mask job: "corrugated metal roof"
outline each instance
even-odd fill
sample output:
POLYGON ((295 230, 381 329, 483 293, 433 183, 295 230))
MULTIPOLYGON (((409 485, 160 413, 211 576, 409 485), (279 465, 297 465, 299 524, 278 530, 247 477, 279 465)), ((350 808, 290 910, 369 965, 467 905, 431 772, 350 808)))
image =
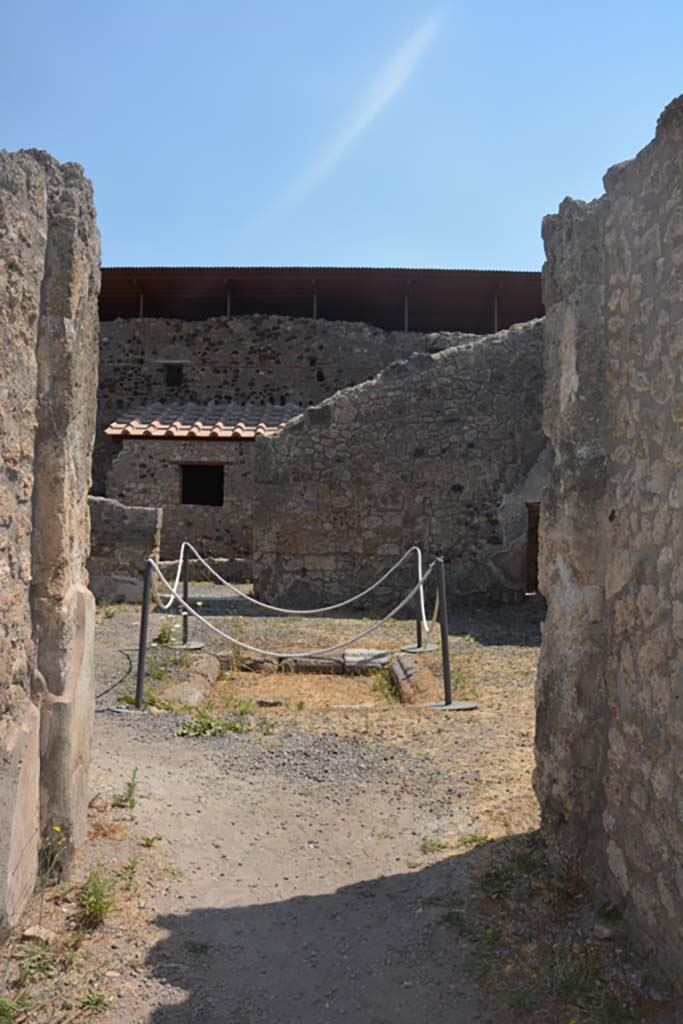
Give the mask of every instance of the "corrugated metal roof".
POLYGON ((105 433, 112 437, 130 438, 232 440, 252 440, 258 436, 272 434, 286 422, 302 412, 302 407, 293 402, 282 405, 266 405, 230 403, 209 403, 204 405, 192 403, 171 403, 157 402, 149 405, 131 407, 106 428, 105 433))
POLYGON ((273 315, 368 323, 390 331, 409 329, 420 332, 453 331, 482 334, 542 315, 541 277, 538 272, 360 267, 104 267, 101 274, 100 317, 103 321, 136 317, 192 320, 245 315, 273 315))

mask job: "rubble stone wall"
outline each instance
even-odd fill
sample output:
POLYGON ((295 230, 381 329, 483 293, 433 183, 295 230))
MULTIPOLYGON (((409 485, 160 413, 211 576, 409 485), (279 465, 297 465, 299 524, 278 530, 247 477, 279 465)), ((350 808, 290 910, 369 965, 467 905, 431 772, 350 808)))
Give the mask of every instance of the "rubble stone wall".
POLYGON ((470 337, 456 333, 387 332, 366 324, 263 315, 253 315, 196 322, 168 319, 119 320, 101 323, 97 437, 93 465, 95 492, 131 504, 163 506, 162 557, 175 559, 180 541, 194 537, 205 553, 217 556, 250 557, 252 547, 253 513, 253 443, 137 441, 106 437, 104 431, 120 411, 134 405, 156 401, 185 402, 299 403, 303 409, 346 387, 367 380, 391 362, 417 351, 438 351, 470 337), (225 455, 225 508, 180 506, 180 461, 220 461, 225 455), (167 385, 165 366, 171 362, 182 365, 183 380, 179 386, 167 385))
POLYGON ((0 933, 18 916, 34 885, 41 832, 56 824, 62 829, 65 857, 83 839, 93 706, 92 654, 94 602, 86 584, 85 564, 89 547, 88 491, 96 409, 97 355, 97 297, 99 289, 99 240, 90 184, 76 164, 60 165, 44 152, 0 153, 0 328, 4 363, 0 381, 0 584, 0 933))
MULTIPOLYGON (((269 438, 257 439, 254 554, 255 581, 259 595, 279 604, 326 603, 346 597, 374 582, 411 544, 419 543, 426 555, 444 554, 449 594, 454 599, 501 599, 524 591, 526 583, 527 502, 538 501, 549 466, 541 427, 543 376, 543 321, 534 321, 491 336, 475 338, 433 355, 422 353, 393 364, 372 380, 341 392, 310 409, 269 438)), ((367 602, 387 609, 386 601, 406 591, 414 566, 398 573, 367 602)))
POLYGON ((253 482, 255 445, 253 441, 188 441, 124 439, 107 477, 107 495, 123 503, 159 506, 163 511, 161 534, 161 554, 164 559, 177 559, 181 543, 187 539, 205 556, 242 558, 251 556, 253 525, 253 482), (224 465, 224 500, 222 506, 181 504, 181 467, 183 463, 224 465))
POLYGON ((631 161, 614 167, 604 176, 605 194, 593 203, 564 200, 558 214, 544 219, 546 334, 545 430, 556 452, 554 468, 542 511, 541 589, 549 601, 538 680, 536 788, 551 854, 558 863, 572 861, 605 897, 623 907, 634 935, 651 946, 673 978, 680 981, 683 965, 683 768, 683 125, 683 96, 671 104, 660 117, 655 139, 631 161))
POLYGON ((158 508, 126 506, 114 500, 91 496, 89 502, 91 525, 91 553, 87 564, 90 588, 98 602, 115 603, 139 603, 142 596, 142 586, 145 563, 151 557, 158 561, 159 557, 162 517, 162 510, 158 508))

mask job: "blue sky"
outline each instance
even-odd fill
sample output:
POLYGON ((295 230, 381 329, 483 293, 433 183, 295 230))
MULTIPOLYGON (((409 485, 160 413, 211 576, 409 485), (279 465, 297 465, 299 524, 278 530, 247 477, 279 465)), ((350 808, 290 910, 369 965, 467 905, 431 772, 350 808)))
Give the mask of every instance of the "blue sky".
POLYGON ((291 0, 130 2, 6 0, 0 44, 0 146, 9 149, 35 146, 83 164, 94 183, 105 265, 356 265, 538 269, 543 259, 539 223, 567 194, 588 200, 599 194, 605 168, 631 156, 652 137, 658 112, 683 89, 683 3, 654 2, 471 2, 417 3, 406 0, 291 0))

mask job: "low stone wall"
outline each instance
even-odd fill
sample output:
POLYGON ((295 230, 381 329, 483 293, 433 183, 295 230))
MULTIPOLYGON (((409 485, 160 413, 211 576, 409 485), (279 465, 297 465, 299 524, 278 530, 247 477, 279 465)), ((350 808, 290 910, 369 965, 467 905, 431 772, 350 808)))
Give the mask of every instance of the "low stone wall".
MULTIPOLYGON (((254 554, 254 580, 259 595, 280 604, 326 603, 345 597, 375 581, 411 544, 419 543, 428 557, 442 552, 447 564, 447 584, 451 599, 499 600, 524 592, 526 581, 526 503, 539 500, 550 462, 541 426, 543 375, 543 323, 535 321, 431 355, 423 353, 392 365, 373 380, 343 391, 287 424, 274 436, 257 440, 254 554)), ((415 579, 412 565, 375 592, 368 602, 384 608, 415 579)))
POLYGON ((683 975, 683 772, 681 768, 683 651, 683 362, 683 96, 661 114, 655 139, 630 162, 613 167, 605 176, 605 195, 590 204, 565 199, 557 215, 544 219, 546 334, 545 428, 555 450, 555 465, 542 512, 541 589, 549 601, 538 679, 536 790, 542 807, 543 828, 553 860, 564 866, 571 861, 595 887, 597 896, 621 906, 635 938, 652 949, 677 985, 683 975))
POLYGON ((90 588, 98 602, 116 603, 123 602, 138 603, 142 596, 142 586, 145 563, 151 557, 158 561, 159 556, 162 516, 162 509, 126 506, 117 501, 90 496, 89 503, 91 522, 91 553, 87 564, 90 588))
POLYGON ((94 600, 86 585, 85 564, 89 547, 88 491, 95 418, 97 371, 97 297, 99 289, 99 240, 90 184, 76 164, 60 165, 46 153, 30 150, 12 154, 0 150, 0 326, 4 363, 0 381, 0 520, 4 537, 0 550, 0 898, 0 935, 16 918, 33 890, 41 833, 55 838, 50 826, 60 826, 60 853, 65 861, 84 838, 87 801, 87 782, 94 701, 93 672, 94 600))
MULTIPOLYGON (((209 557, 204 560, 225 580, 234 584, 239 584, 251 582, 253 574, 253 565, 251 559, 232 559, 209 557)), ((190 582, 213 583, 218 582, 200 562, 190 556, 189 578, 190 582)), ((168 580, 174 579, 177 572, 179 563, 177 559, 160 562, 160 568, 168 580)), ((163 597, 163 585, 161 591, 163 597)))

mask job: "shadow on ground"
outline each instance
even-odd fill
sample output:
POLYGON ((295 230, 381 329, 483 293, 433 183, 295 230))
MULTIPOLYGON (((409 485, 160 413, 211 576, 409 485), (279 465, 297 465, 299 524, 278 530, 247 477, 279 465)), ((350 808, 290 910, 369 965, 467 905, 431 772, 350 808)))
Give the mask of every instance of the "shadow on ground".
MULTIPOLYGON (((545 617, 545 602, 539 596, 535 595, 521 603, 482 608, 449 608, 449 635, 455 637, 468 635, 484 646, 524 646, 539 647, 541 640, 541 625, 545 617)), ((281 613, 260 609, 243 598, 218 596, 214 593, 192 593, 189 603, 203 616, 209 619, 216 617, 235 617, 265 619, 271 618, 282 619, 281 613)), ((369 618, 380 617, 385 613, 361 607, 343 609, 343 618, 350 621, 358 619, 365 621, 369 618)), ((415 613, 413 609, 405 609, 395 616, 396 620, 407 621, 414 619, 415 613)), ((311 620, 339 619, 340 612, 313 616, 311 620)), ((167 612, 155 607, 152 614, 173 615, 180 614, 173 610, 167 612)))
POLYGON ((227 909, 199 908, 186 914, 162 916, 155 922, 169 933, 149 954, 149 964, 156 978, 188 992, 185 1003, 154 1009, 148 1024, 220 1024, 424 1024, 483 1024, 499 1020, 493 1008, 466 975, 456 933, 442 922, 449 898, 465 898, 468 877, 481 857, 476 849, 417 871, 349 885, 331 893, 227 909))

